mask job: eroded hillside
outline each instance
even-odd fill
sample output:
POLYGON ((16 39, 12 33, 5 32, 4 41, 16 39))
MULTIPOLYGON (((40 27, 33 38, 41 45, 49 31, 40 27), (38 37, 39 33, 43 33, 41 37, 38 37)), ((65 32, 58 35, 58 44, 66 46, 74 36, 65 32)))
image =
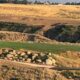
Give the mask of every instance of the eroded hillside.
POLYGON ((41 42, 48 41, 53 42, 51 41, 68 42, 75 43, 77 42, 78 44, 80 35, 79 31, 80 23, 80 6, 76 6, 60 5, 25 5, 9 4, 0 4, 0 21, 2 21, 4 22, 0 22, 0 30, 3 31, 9 31, 11 32, 9 32, 10 36, 5 35, 5 32, 1 32, 1 41, 2 40, 7 40, 7 38, 6 37, 8 37, 9 41, 14 40, 18 41, 26 41, 27 39, 21 34, 24 33, 29 33, 27 34, 25 35, 28 35, 29 34, 33 36, 29 37, 29 39, 27 40, 35 41, 36 34, 38 34, 39 37, 37 42, 41 42), (16 40, 16 37, 14 37, 15 33, 14 34, 12 37, 11 31, 13 32, 19 32, 21 33, 17 33, 22 37, 18 37, 18 35, 16 36, 20 39, 18 40, 16 40), (23 39, 19 40, 21 39, 19 38, 25 38, 23 39), (3 36, 4 36, 6 36, 5 37, 2 37, 3 36), (67 25, 68 23, 68 27, 67 25), (34 37, 33 35, 34 34, 34 37), (11 40, 10 39, 11 37, 11 40))
POLYGON ((25 42, 27 41, 42 42, 52 42, 50 43, 57 42, 63 42, 76 43, 80 43, 80 25, 66 24, 55 24, 48 27, 44 25, 30 25, 18 23, 4 22, 0 22, 0 40, 3 41, 21 41, 25 42))

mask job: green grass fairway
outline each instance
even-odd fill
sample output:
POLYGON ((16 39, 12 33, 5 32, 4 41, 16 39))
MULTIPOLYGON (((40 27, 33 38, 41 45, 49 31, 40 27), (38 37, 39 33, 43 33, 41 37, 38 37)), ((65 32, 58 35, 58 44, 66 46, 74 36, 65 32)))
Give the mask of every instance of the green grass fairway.
POLYGON ((51 52, 55 53, 60 52, 71 50, 72 51, 80 51, 80 46, 74 45, 66 45, 56 44, 52 44, 38 43, 27 43, 13 42, 6 42, 0 41, 0 48, 12 48, 18 50, 19 49, 23 49, 34 50, 44 52, 51 52))

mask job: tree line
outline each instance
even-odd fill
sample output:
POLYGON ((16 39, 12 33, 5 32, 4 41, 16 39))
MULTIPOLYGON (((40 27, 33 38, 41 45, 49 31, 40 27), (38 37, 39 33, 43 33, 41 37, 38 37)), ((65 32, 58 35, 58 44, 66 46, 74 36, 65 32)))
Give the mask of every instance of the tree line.
POLYGON ((16 3, 19 4, 17 3, 22 4, 27 4, 29 2, 26 0, 0 0, 0 3, 16 3))
MULTIPOLYGON (((33 2, 34 1, 24 0, 0 0, 0 3, 11 3, 24 4, 51 4, 51 2, 48 1, 44 2, 43 2, 36 0, 33 2)), ((52 3, 52 4, 53 4, 54 3, 52 3)))
POLYGON ((65 5, 80 5, 80 2, 66 2, 65 5))
MULTIPOLYGON (((34 1, 24 0, 0 0, 0 3, 8 3, 21 4, 44 4, 57 5, 61 3, 47 1, 45 2, 43 2, 36 0, 33 2, 34 1)), ((78 2, 67 2, 63 4, 68 5, 80 5, 80 2, 76 3, 78 2)))

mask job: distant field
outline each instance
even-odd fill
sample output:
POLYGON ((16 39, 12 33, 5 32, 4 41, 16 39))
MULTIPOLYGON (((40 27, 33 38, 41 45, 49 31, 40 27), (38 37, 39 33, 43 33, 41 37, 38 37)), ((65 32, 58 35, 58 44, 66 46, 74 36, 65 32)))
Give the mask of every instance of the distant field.
POLYGON ((38 17, 36 16, 43 17, 53 17, 56 18, 54 17, 60 18, 58 17, 62 18, 60 17, 67 18, 73 18, 80 19, 80 6, 73 6, 59 5, 22 5, 8 4, 0 4, 0 15, 4 15, 7 16, 5 15, 16 16, 26 16, 24 17, 29 16, 34 16, 38 17))
POLYGON ((70 5, 72 6, 68 5, 27 5, 13 4, 0 4, 0 20, 10 21, 14 21, 27 23, 32 24, 43 24, 43 23, 47 25, 54 23, 64 22, 65 23, 77 23, 75 24, 79 23, 80 19, 80 6, 76 6, 70 5))
POLYGON ((51 52, 55 53, 59 52, 70 51, 68 50, 73 51, 80 51, 80 46, 74 45, 68 45, 56 44, 52 44, 38 43, 27 43, 13 42, 4 42, 0 41, 0 48, 7 48, 20 49, 25 49, 38 51, 45 52, 51 52))

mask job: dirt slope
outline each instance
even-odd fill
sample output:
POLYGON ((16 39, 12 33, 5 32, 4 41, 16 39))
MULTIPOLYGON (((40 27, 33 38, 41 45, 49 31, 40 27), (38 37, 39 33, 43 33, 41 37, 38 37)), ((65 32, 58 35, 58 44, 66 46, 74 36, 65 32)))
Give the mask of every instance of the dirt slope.
POLYGON ((24 65, 23 65, 16 63, 16 65, 13 61, 13 63, 9 61, 10 62, 6 61, 8 62, 4 61, 0 61, 0 80, 59 80, 57 79, 62 80, 69 80, 67 79, 61 75, 56 71, 54 71, 49 69, 41 68, 36 68, 24 65))
POLYGON ((0 31, 0 41, 13 41, 18 42, 16 41, 21 42, 33 41, 36 42, 50 42, 51 40, 46 38, 46 37, 36 34, 30 34, 26 33, 14 32, 10 31, 12 32, 8 31, 0 31))
POLYGON ((53 68, 58 68, 61 67, 63 69, 63 68, 65 69, 65 67, 72 68, 79 68, 80 66, 80 60, 79 55, 80 53, 78 52, 74 52, 68 51, 68 52, 57 54, 53 54, 52 57, 56 60, 56 64, 55 66, 51 66, 44 64, 35 64, 31 63, 19 62, 15 61, 7 60, 0 59, 0 79, 3 80, 15 80, 13 79, 18 80, 28 80, 26 79, 35 80, 77 80, 74 78, 78 78, 76 79, 79 80, 80 72, 79 70, 59 70, 54 69, 53 71, 53 68), (73 56, 73 57, 69 55, 70 54, 74 55, 73 56), (74 57, 76 58, 78 59, 74 59, 74 57), (30 76, 32 77, 29 77, 30 76))

